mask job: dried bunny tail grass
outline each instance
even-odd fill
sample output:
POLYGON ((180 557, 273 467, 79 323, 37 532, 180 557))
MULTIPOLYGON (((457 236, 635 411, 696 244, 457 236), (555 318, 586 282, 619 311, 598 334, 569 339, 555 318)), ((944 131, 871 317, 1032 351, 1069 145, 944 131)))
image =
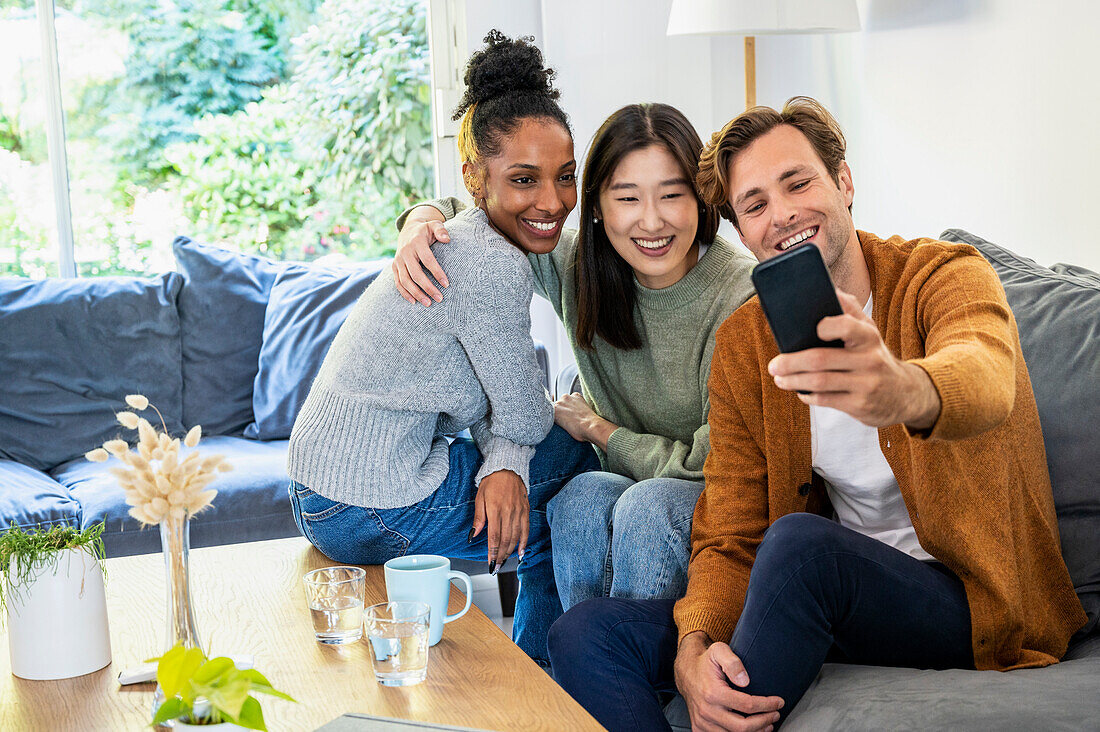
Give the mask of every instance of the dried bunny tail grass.
POLYGON ((132 394, 125 397, 125 401, 130 407, 140 411, 149 407, 149 400, 144 395, 138 394, 132 394))
POLYGON ((142 505, 135 505, 129 510, 129 514, 143 525, 151 525, 159 523, 160 519, 157 517, 149 514, 144 504, 142 505))
POLYGON ((139 446, 146 446, 151 450, 159 445, 159 439, 156 431, 147 420, 139 418, 137 427, 139 435, 139 446))
POLYGON ((224 456, 220 454, 217 454, 206 457, 202 461, 200 469, 203 472, 212 472, 217 470, 218 466, 224 462, 224 456))
POLYGON ((109 459, 110 456, 106 449, 100 448, 96 448, 84 454, 86 459, 92 462, 104 462, 109 459))
POLYGON ((114 456, 122 458, 122 455, 129 452, 129 445, 125 440, 118 439, 108 441, 103 444, 103 448, 114 456))
POLYGON ((201 425, 194 425, 187 433, 184 439, 184 445, 191 448, 195 447, 199 444, 202 433, 201 425))
POLYGON ((210 506, 214 498, 217 494, 217 490, 208 490, 192 496, 187 506, 188 513, 195 514, 210 506))
POLYGON ((88 459, 101 462, 113 455, 125 466, 110 468, 124 492, 130 515, 143 524, 158 524, 170 518, 183 518, 209 507, 217 494, 216 490, 206 488, 220 473, 233 469, 223 455, 201 456, 197 450, 181 457, 181 447, 195 448, 202 439, 202 427, 194 425, 182 440, 170 436, 160 412, 143 394, 126 395, 126 405, 137 411, 152 408, 161 419, 162 431, 158 431, 148 420, 128 411, 115 413, 119 423, 128 428, 136 430, 138 434, 137 444, 132 448, 125 440, 116 439, 105 442, 102 447, 87 453, 88 459))

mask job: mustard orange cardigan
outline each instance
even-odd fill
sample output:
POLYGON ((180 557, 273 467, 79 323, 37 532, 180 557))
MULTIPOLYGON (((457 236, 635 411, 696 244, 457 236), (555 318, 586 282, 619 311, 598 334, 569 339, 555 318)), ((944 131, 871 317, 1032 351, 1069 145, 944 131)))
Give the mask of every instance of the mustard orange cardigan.
MULTIPOLYGON (((1005 669, 1049 665, 1063 656, 1069 638, 1086 620, 1060 553, 1058 531, 1037 410, 1014 319, 996 274, 973 247, 925 239, 906 241, 857 232, 871 278, 874 320, 890 352, 926 370, 943 401, 940 416, 930 433, 914 433, 899 425, 878 429, 880 445, 895 475, 921 546, 959 576, 965 587, 972 618, 972 645, 977 669, 1005 669)), ((777 389, 766 367, 778 351, 755 296, 731 315, 718 330, 709 386, 711 449, 704 468, 706 486, 695 509, 687 593, 674 609, 680 637, 702 629, 714 640, 728 641, 742 610, 754 555, 768 525, 790 512, 819 510, 825 504, 820 488, 803 496, 799 487, 812 482, 809 408, 792 393, 777 389)))

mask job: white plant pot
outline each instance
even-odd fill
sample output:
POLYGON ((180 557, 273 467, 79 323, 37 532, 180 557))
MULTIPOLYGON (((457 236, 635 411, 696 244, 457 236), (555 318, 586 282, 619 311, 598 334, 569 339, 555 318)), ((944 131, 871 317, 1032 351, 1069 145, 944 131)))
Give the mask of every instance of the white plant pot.
MULTIPOLYGON (((45 680, 75 677, 101 669, 112 663, 102 568, 98 561, 84 549, 67 549, 57 553, 55 560, 36 570, 27 584, 5 587, 11 671, 16 677, 33 680, 45 680)), ((13 558, 8 575, 8 582, 16 581, 13 558)))

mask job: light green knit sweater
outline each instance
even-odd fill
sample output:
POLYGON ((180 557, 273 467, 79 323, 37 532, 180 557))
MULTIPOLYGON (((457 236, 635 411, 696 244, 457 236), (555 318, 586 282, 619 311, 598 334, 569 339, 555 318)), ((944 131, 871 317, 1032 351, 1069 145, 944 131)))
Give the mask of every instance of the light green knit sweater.
MULTIPOLYGON (((592 352, 580 348, 576 341, 576 291, 573 268, 577 239, 577 230, 565 229, 557 247, 548 255, 527 255, 535 274, 535 291, 550 301, 567 331, 576 361, 585 397, 597 414, 619 426, 609 438, 606 454, 600 454, 604 469, 640 480, 658 476, 703 481, 703 464, 710 447, 708 423, 709 401, 707 388, 715 334, 722 322, 754 293, 749 274, 756 261, 719 237, 683 279, 668 288, 653 290, 635 282, 637 294, 636 322, 644 344, 640 350, 616 350, 597 336, 592 352)), ((449 219, 466 206, 456 198, 429 201, 449 219)), ((403 225, 407 210, 398 221, 398 229, 403 225)))

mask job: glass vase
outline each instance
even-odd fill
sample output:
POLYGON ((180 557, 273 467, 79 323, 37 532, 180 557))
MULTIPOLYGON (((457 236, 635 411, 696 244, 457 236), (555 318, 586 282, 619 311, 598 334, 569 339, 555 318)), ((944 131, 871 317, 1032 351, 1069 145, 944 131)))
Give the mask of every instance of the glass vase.
MULTIPOLYGON (((167 517, 159 526, 166 573, 167 621, 166 639, 161 653, 166 652, 177 645, 182 645, 186 648, 202 648, 194 619, 189 582, 189 515, 179 518, 167 517)), ((154 697, 152 708, 154 716, 165 699, 163 691, 158 683, 154 697)), ((162 726, 173 727, 172 720, 162 726)))
POLYGON ((167 630, 163 651, 169 650, 176 645, 181 644, 186 648, 201 648, 201 644, 194 620, 189 580, 189 515, 181 518, 167 518, 160 524, 161 542, 165 563, 167 586, 167 630))

